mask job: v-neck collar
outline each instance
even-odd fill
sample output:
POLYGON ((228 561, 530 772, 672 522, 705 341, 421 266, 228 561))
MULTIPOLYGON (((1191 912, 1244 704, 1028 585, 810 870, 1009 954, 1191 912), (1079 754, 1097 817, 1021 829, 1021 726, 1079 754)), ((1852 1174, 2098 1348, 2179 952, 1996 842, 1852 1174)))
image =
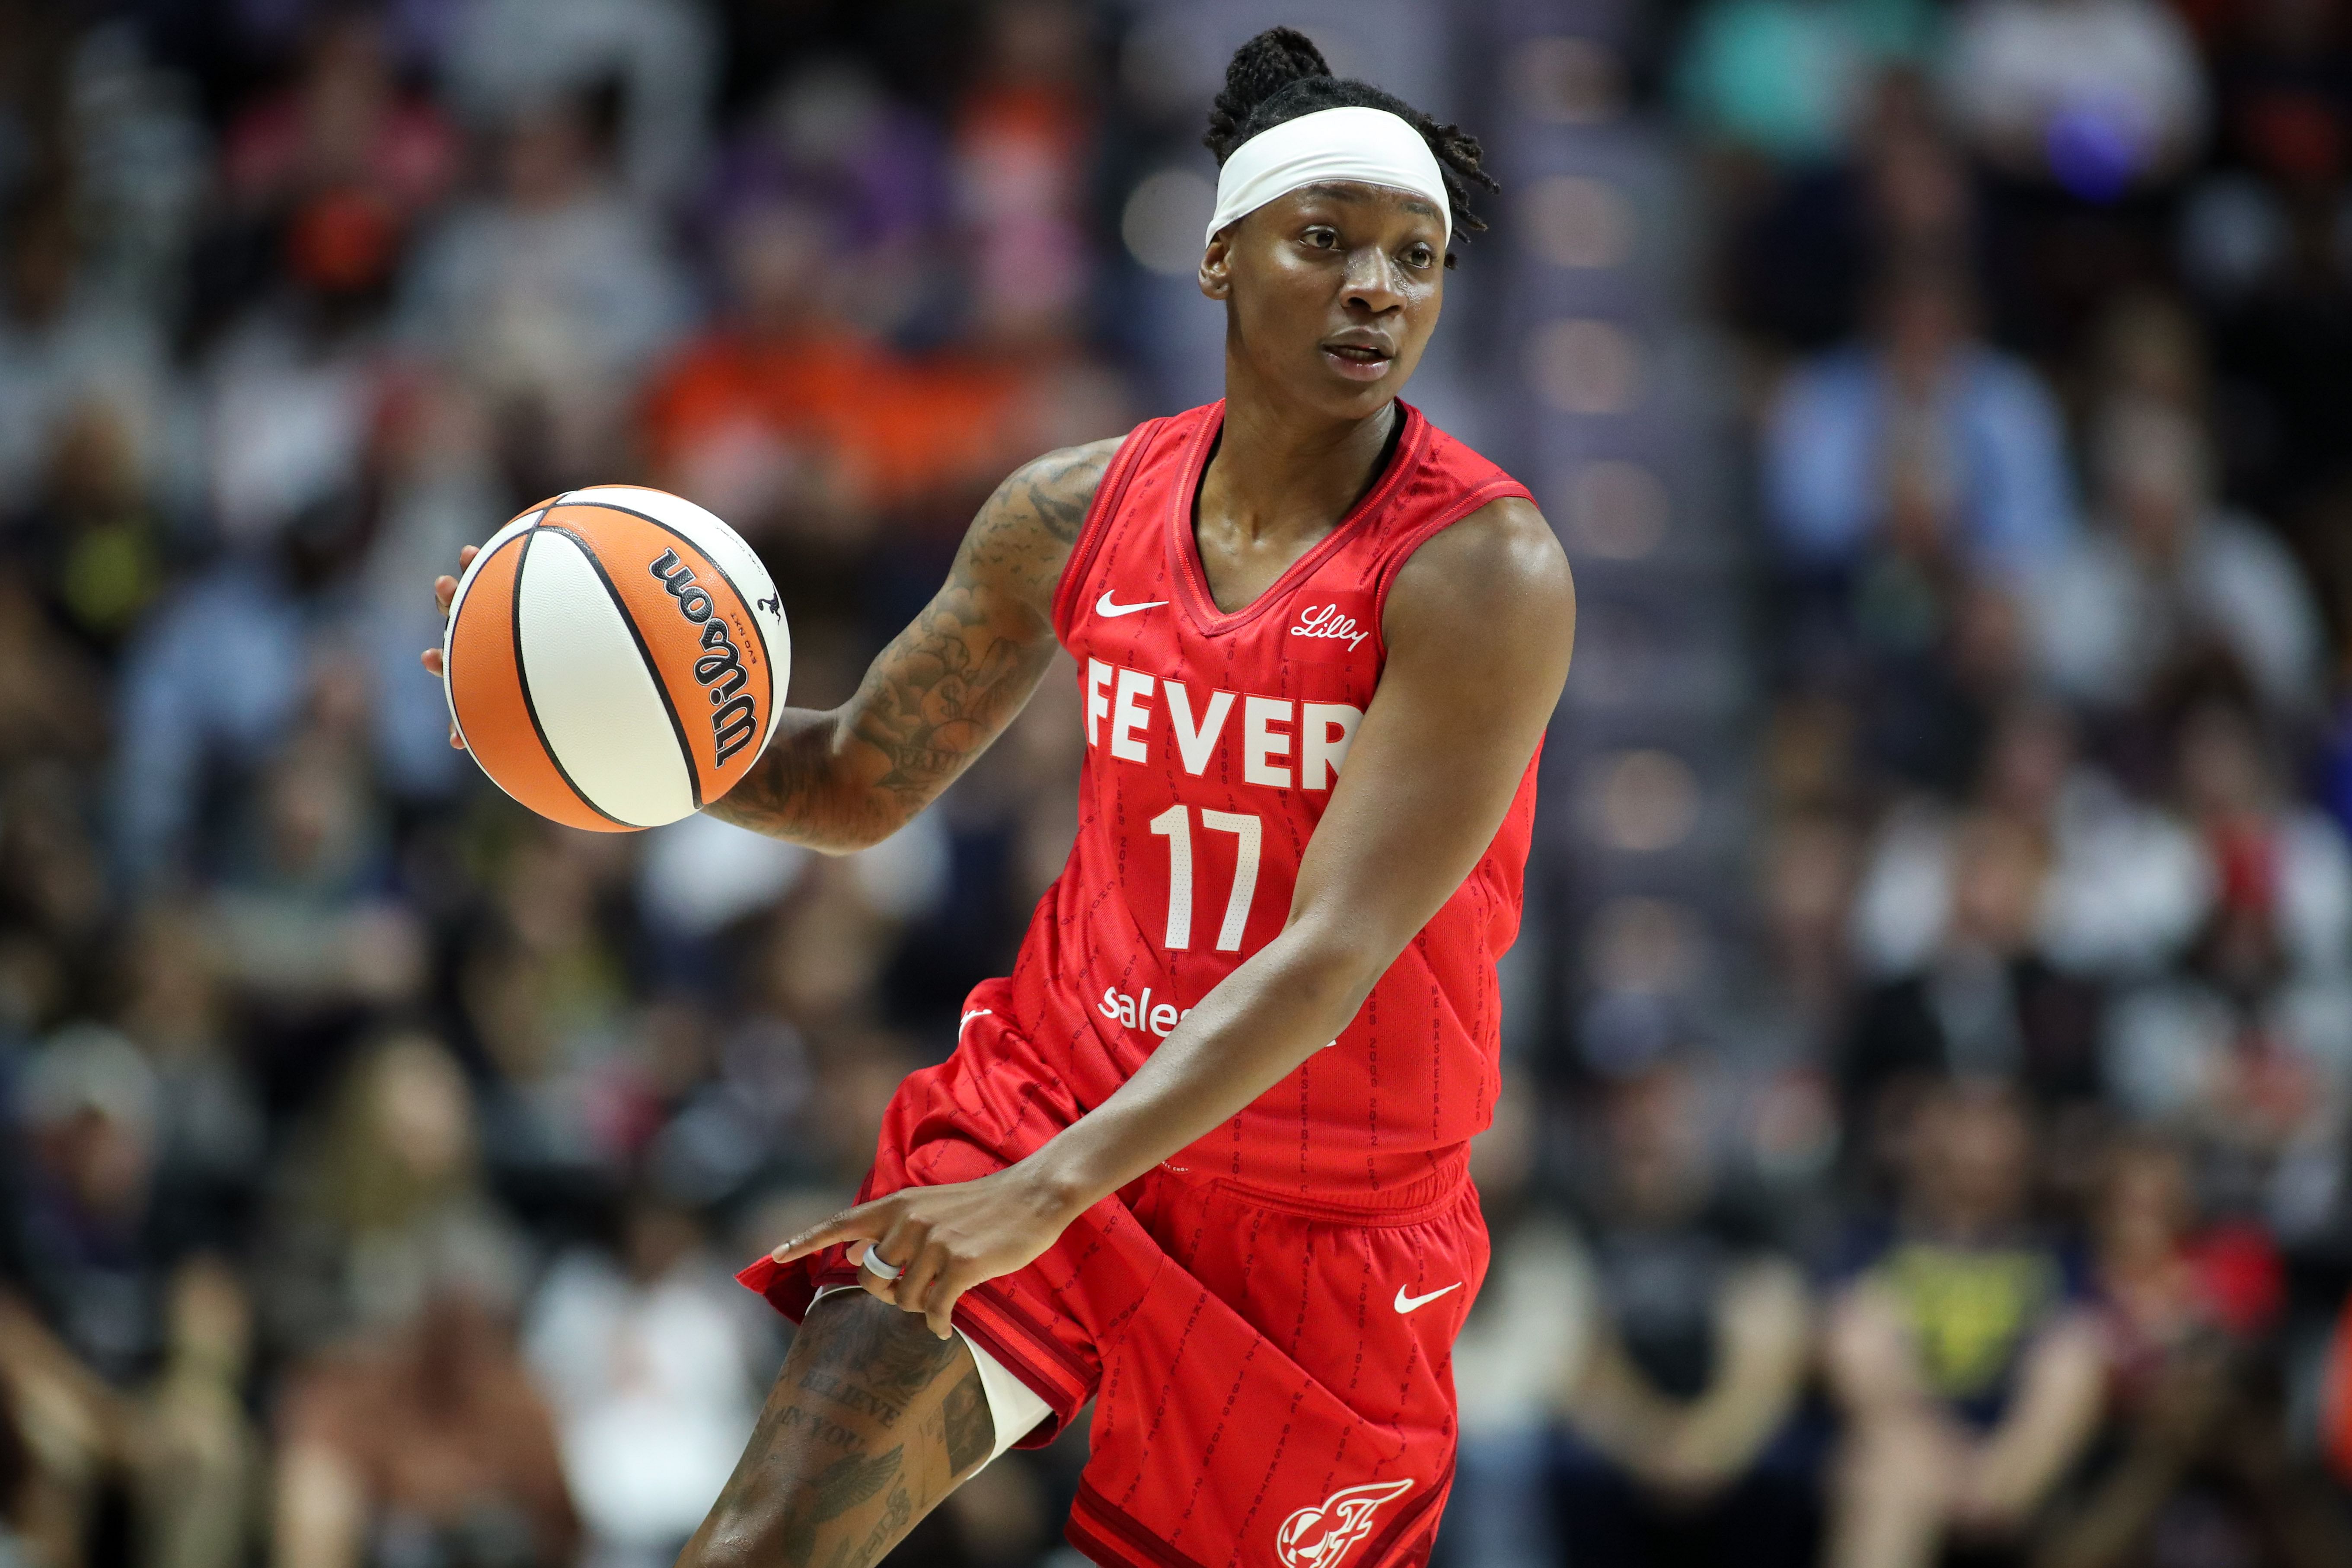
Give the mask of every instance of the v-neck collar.
POLYGON ((1351 535, 1359 522, 1382 507, 1418 458, 1426 424, 1417 409, 1399 398, 1395 403, 1404 422, 1382 475, 1328 533, 1293 562, 1249 603, 1229 614, 1220 610, 1211 591, 1198 545, 1194 517, 1197 497, 1213 448, 1224 423, 1224 401, 1212 405, 1210 416, 1201 420, 1183 453, 1184 479, 1176 490, 1169 518, 1169 546, 1177 594, 1195 627, 1206 636, 1218 636, 1244 626, 1282 600, 1287 589, 1310 574, 1351 535))

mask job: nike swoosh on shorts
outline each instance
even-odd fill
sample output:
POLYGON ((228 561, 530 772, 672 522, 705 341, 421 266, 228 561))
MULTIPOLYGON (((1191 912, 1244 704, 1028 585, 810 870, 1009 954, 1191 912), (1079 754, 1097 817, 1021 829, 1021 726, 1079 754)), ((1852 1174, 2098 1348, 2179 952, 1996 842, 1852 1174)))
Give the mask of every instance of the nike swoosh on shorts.
POLYGON ((1419 1297, 1410 1296, 1404 1287, 1400 1287, 1393 1303, 1396 1311, 1400 1314, 1407 1314, 1460 1288, 1463 1281, 1457 1281, 1436 1290, 1419 1297))

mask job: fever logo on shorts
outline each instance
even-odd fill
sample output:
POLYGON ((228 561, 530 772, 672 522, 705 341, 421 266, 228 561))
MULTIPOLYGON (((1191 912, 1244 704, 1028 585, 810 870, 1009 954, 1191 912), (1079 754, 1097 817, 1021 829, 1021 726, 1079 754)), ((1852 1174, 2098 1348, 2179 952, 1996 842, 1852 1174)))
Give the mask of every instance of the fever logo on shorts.
POLYGON ((1299 1510, 1284 1521, 1276 1535, 1276 1552, 1285 1568, 1339 1568, 1355 1545, 1371 1531, 1375 1514, 1381 1505, 1403 1494, 1414 1484, 1409 1479, 1361 1485, 1337 1491, 1320 1504, 1299 1510))

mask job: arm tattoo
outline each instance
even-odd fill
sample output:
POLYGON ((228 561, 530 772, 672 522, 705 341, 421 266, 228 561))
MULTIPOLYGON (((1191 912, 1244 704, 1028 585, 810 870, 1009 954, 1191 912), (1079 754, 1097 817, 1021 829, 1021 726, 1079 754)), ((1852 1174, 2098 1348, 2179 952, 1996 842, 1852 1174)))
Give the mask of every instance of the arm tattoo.
POLYGON ((729 822, 824 848, 847 849, 879 841, 937 797, 1020 711, 1052 660, 1052 596, 1118 441, 1110 440, 1048 454, 1015 471, 983 505, 962 542, 948 581, 917 618, 877 658, 851 702, 829 714, 786 710, 762 762, 711 810, 729 822))

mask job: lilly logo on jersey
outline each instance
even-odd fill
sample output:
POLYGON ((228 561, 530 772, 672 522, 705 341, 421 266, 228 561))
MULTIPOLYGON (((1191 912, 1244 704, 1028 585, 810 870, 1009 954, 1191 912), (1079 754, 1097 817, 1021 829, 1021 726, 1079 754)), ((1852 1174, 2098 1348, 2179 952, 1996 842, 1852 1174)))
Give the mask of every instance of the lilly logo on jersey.
POLYGON ((1319 639, 1346 641, 1352 651, 1370 634, 1360 626, 1355 616, 1342 613, 1337 603, 1306 608, 1288 630, 1290 636, 1319 639))
POLYGON ((757 730, 756 706, 751 698, 737 694, 749 678, 724 616, 715 614, 716 605, 710 594, 694 582, 694 570, 681 563, 675 550, 667 550, 648 567, 676 600, 682 616, 701 627, 700 645, 704 651, 692 668, 696 680, 708 689, 710 702, 718 708, 711 718, 717 765, 722 765, 751 741, 757 730))
POLYGON ((1298 1510, 1283 1521, 1276 1534, 1276 1553, 1286 1568, 1339 1568, 1355 1546, 1371 1531, 1379 1508, 1407 1492, 1413 1484, 1410 1479, 1389 1482, 1366 1484, 1341 1489, 1317 1505, 1298 1510))

